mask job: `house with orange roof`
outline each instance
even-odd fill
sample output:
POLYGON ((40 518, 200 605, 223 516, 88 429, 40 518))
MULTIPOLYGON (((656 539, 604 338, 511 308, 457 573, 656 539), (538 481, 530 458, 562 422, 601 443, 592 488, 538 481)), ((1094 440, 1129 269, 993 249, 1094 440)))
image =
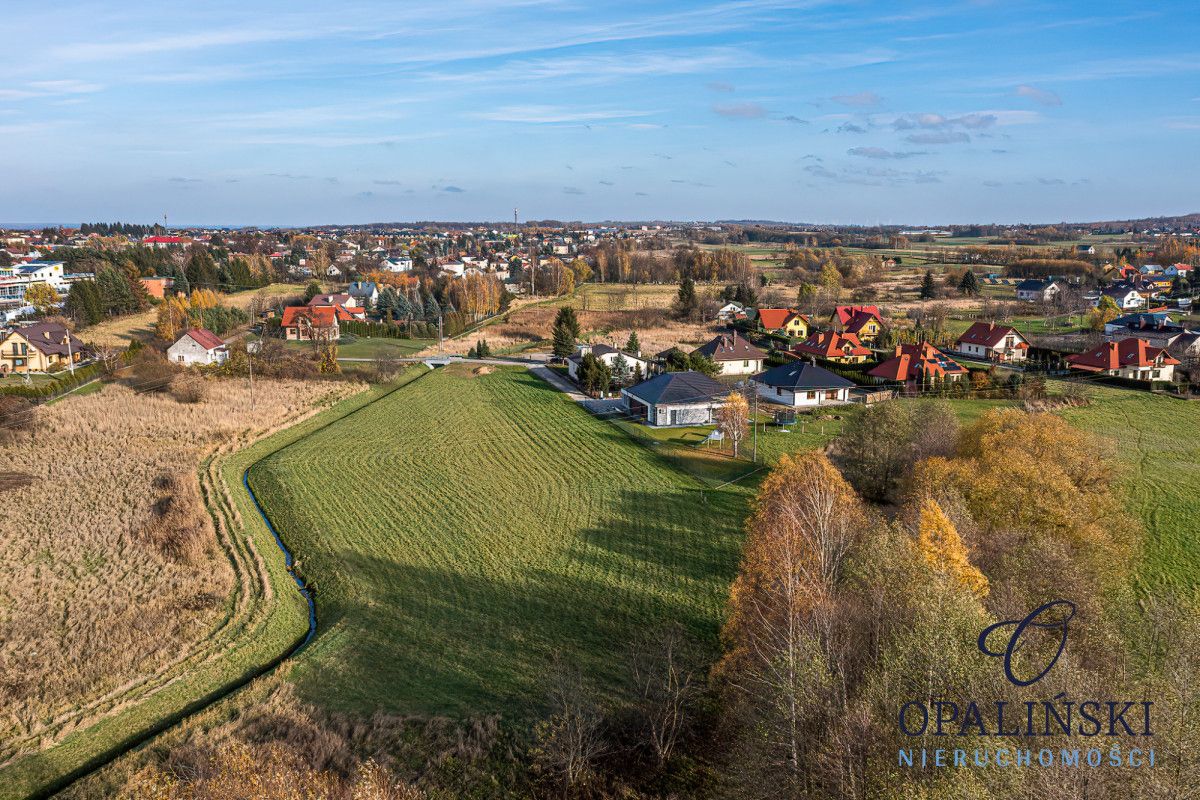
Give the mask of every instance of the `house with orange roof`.
POLYGON ((761 308, 757 311, 760 330, 771 333, 777 333, 796 338, 804 338, 808 336, 811 323, 808 317, 791 308, 761 308))
POLYGON ((1128 338, 1118 341, 1106 342, 1093 350, 1068 356, 1067 361, 1070 368, 1078 371, 1139 381, 1172 381, 1174 368, 1181 363, 1163 349, 1151 345, 1143 339, 1128 338))
POLYGON ((793 346, 791 351, 797 354, 813 356, 827 360, 842 363, 863 363, 871 357, 871 351, 863 345, 854 333, 839 333, 835 331, 814 332, 803 342, 793 346))
POLYGON ((831 316, 830 323, 833 330, 839 333, 852 333, 862 342, 872 342, 883 330, 882 316, 878 307, 874 305, 863 306, 837 306, 831 316))
POLYGON ((888 381, 901 382, 909 384, 923 384, 935 381, 957 381, 968 373, 967 369, 955 361, 928 342, 922 342, 918 344, 904 344, 895 346, 892 357, 868 371, 867 375, 888 381))
POLYGON ((280 324, 285 339, 299 341, 326 341, 335 340, 340 337, 340 322, 353 319, 352 315, 340 306, 292 306, 284 309, 280 324))
POLYGON ((1006 363, 1024 362, 1028 353, 1029 343, 1015 328, 983 321, 972 324, 955 342, 955 350, 965 355, 990 361, 1006 363))

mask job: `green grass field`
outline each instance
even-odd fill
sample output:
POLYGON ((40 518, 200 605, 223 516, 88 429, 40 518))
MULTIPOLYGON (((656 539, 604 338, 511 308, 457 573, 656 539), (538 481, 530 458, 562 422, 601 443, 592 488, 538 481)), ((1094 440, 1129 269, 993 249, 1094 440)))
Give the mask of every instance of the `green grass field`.
POLYGON ((1129 471, 1124 484, 1129 499, 1128 510, 1143 521, 1146 542, 1136 568, 1137 589, 1151 594, 1166 591, 1196 592, 1200 570, 1200 404, 1142 392, 1108 387, 1091 388, 1092 404, 1062 412, 1063 416, 1075 425, 1115 441, 1119 457, 1129 471))
POLYGON ((463 715, 502 712, 514 719, 536 715, 545 697, 545 679, 556 653, 609 692, 619 692, 624 680, 622 648, 647 627, 678 620, 713 651, 729 584, 736 567, 748 491, 737 487, 701 493, 702 485, 607 422, 595 418, 529 372, 508 369, 477 375, 464 365, 438 371, 260 462, 251 472, 251 483, 278 528, 300 556, 302 570, 316 588, 320 623, 318 637, 301 653, 291 674, 303 698, 339 710, 463 715))
POLYGON ((338 353, 339 358, 399 358, 408 357, 432 344, 436 340, 426 339, 398 339, 379 337, 372 338, 364 337, 348 337, 348 341, 344 343, 339 342, 338 353))

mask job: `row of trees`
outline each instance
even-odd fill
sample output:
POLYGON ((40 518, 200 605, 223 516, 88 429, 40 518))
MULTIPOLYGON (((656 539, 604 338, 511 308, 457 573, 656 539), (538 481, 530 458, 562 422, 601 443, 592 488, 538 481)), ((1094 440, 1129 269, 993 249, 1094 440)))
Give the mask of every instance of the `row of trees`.
MULTIPOLYGON (((1200 625, 1189 601, 1158 601, 1139 611, 1127 590, 1136 524, 1122 510, 1119 467, 1111 447, 1053 415, 997 409, 960 431, 950 408, 933 404, 918 407, 891 402, 866 409, 836 445, 840 469, 820 452, 782 458, 758 491, 724 633, 725 655, 715 673, 732 733, 726 765, 733 795, 767 798, 1030 796, 1053 798, 1139 796, 1170 797, 1194 793, 1199 782, 1188 766, 1200 729, 1193 712, 1200 693, 1190 676, 1200 663, 1200 625), (903 735, 897 712, 912 701, 934 716, 939 701, 987 708, 1028 699, 976 645, 981 631, 998 620, 1018 618, 1066 590, 1077 610, 1056 667, 1038 684, 1037 698, 1153 697, 1156 769, 897 769, 896 754, 902 749, 949 746, 903 735), (899 511, 889 520, 863 501, 862 494, 895 504, 899 511)), ((954 747, 1023 750, 1100 747, 1098 741, 1052 736, 1031 740, 1002 735, 955 737, 954 747)), ((1039 633, 1025 637, 1012 665, 1018 674, 1035 674, 1062 641, 1061 635, 1039 633)))

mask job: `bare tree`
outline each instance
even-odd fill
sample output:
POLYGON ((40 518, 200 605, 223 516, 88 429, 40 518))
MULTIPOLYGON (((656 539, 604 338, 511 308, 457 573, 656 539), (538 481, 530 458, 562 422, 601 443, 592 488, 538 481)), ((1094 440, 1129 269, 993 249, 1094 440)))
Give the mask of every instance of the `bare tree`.
POLYGON ((633 645, 630 660, 630 672, 638 697, 638 716, 657 763, 661 769, 671 758, 687 728, 689 705, 700 689, 701 681, 695 667, 695 657, 685 632, 681 626, 673 625, 661 630, 652 631, 633 645))
POLYGON ((549 704, 552 711, 551 716, 535 725, 536 743, 531 752, 540 771, 550 776, 561 785, 564 797, 568 797, 571 790, 587 782, 592 776, 595 762, 607 751, 607 744, 602 734, 603 715, 584 687, 580 671, 557 660, 551 671, 549 704))

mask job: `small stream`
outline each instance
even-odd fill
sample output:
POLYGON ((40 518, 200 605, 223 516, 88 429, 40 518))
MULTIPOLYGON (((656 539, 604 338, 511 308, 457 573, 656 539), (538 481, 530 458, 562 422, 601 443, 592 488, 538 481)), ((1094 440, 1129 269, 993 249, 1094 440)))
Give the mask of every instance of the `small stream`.
POLYGON ((285 557, 285 564, 299 591, 307 602, 309 615, 308 630, 303 641, 285 657, 289 657, 300 650, 310 642, 315 634, 317 625, 316 606, 313 592, 294 569, 294 557, 283 541, 277 530, 265 512, 248 481, 249 467, 243 473, 243 483, 257 511, 273 536, 277 545, 285 557))

